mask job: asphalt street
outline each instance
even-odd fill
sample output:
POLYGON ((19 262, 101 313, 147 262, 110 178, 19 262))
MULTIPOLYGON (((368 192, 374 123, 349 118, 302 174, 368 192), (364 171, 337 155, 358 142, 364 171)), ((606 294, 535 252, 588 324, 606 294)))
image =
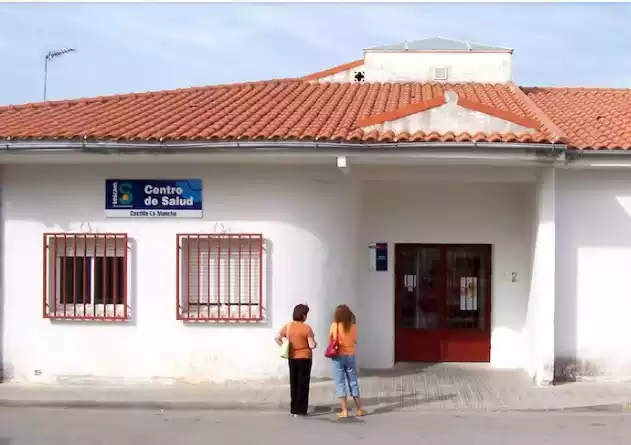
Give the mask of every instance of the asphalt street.
POLYGON ((459 445, 526 444, 564 443, 571 441, 573 445, 600 445, 629 443, 631 435, 631 413, 470 413, 466 414, 448 413, 395 412, 372 415, 360 419, 354 418, 339 420, 329 413, 302 418, 292 418, 288 414, 233 411, 164 411, 24 408, 0 408, 0 445, 27 445, 150 444, 154 445, 235 444, 292 444, 311 445, 343 440, 366 444, 408 443, 449 444, 459 445))

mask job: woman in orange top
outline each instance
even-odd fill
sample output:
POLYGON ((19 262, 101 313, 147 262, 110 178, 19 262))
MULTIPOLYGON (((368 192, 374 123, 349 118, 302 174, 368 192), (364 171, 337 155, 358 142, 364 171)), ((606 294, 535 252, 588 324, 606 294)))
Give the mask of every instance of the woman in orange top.
POLYGON ((367 413, 361 408, 355 355, 356 351, 356 341, 357 333, 354 315, 347 305, 341 305, 336 308, 334 316, 334 320, 331 326, 329 335, 331 340, 337 339, 338 345, 338 355, 332 359, 333 363, 333 377, 336 388, 336 395, 340 400, 341 410, 337 417, 343 418, 348 417, 347 388, 347 383, 352 397, 355 403, 357 411, 357 416, 362 416, 367 413))
POLYGON ((312 365, 312 350, 316 348, 315 336, 311 327, 305 323, 309 310, 309 306, 302 304, 298 304, 293 311, 293 322, 283 327, 280 331, 275 339, 276 343, 280 346, 283 338, 287 338, 290 344, 289 365, 290 387, 290 395, 291 399, 290 410, 291 414, 295 416, 303 416, 307 415, 309 396, 310 377, 312 365))

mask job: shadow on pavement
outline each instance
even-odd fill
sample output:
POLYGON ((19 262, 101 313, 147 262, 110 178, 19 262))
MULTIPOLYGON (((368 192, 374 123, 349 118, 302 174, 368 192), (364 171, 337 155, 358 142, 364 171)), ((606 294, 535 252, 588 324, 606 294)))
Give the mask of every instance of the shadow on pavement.
POLYGON ((360 369, 359 374, 360 378, 365 377, 401 377, 409 375, 413 375, 422 374, 427 372, 431 372, 432 368, 439 366, 441 365, 430 363, 401 363, 390 369, 360 369))
MULTIPOLYGON (((455 394, 448 394, 436 397, 419 399, 413 393, 409 393, 394 397, 370 398, 365 398, 361 399, 362 405, 368 413, 363 417, 369 417, 381 414, 390 413, 408 407, 416 406, 436 401, 451 400, 458 396, 455 394), (372 410, 370 406, 378 406, 372 410)), ((331 422, 356 423, 361 423, 363 418, 352 417, 352 415, 344 419, 332 419, 324 416, 335 414, 339 411, 339 404, 335 403, 333 404, 316 406, 314 412, 306 417, 309 418, 315 418, 315 420, 331 422)), ((352 400, 349 400, 349 408, 353 404, 352 400)))

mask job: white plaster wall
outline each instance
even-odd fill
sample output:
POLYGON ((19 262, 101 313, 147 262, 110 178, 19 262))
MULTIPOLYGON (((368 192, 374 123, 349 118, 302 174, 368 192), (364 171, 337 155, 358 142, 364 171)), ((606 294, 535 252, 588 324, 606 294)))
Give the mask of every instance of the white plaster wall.
POLYGON ((452 53, 430 52, 376 52, 366 51, 363 69, 366 76, 366 82, 434 82, 433 69, 447 67, 449 71, 447 82, 491 82, 504 83, 510 81, 512 77, 512 70, 511 63, 512 57, 510 53, 452 53))
POLYGON ((631 173, 624 171, 557 171, 556 219, 557 223, 556 243, 557 247, 557 279, 555 334, 555 353, 558 366, 557 373, 603 376, 619 379, 631 377, 631 324, 628 319, 631 312, 631 285, 629 270, 631 263, 631 173))
MULTIPOLYGON (((15 381, 48 382, 100 381, 113 382, 179 381, 194 382, 280 377, 286 375, 286 362, 278 358, 273 336, 290 317, 294 304, 306 302, 311 306, 310 321, 320 341, 324 345, 333 308, 343 301, 355 306, 357 287, 356 263, 358 194, 356 187, 332 166, 321 172, 321 168, 204 166, 195 165, 59 166, 10 166, 2 178, 3 236, 4 314, 2 322, 5 372, 15 381), (263 233, 267 244, 266 276, 267 322, 260 325, 187 325, 175 320, 175 234, 179 232, 212 232, 218 222, 230 231, 263 233), (78 230, 82 223, 90 223, 92 229, 102 232, 127 232, 132 240, 130 294, 133 318, 129 323, 69 322, 42 319, 42 232, 78 230), (204 182, 204 220, 158 220, 104 219, 104 180, 108 177, 153 178, 202 178, 204 182), (41 376, 34 376, 35 370, 41 370, 41 376)), ((315 355, 314 376, 330 376, 329 363, 323 356, 323 346, 315 355)))
POLYGON ((527 356, 525 369, 537 384, 546 384, 551 382, 553 378, 554 358, 554 334, 556 258, 555 237, 556 233, 555 210, 556 206, 555 193, 555 169, 552 167, 541 170, 536 187, 532 222, 533 238, 531 257, 531 275, 525 333, 527 349, 527 356))
MULTIPOLYGON (((5 335, 4 298, 4 274, 0 272, 0 384, 4 381, 6 377, 3 366, 5 354, 4 352, 5 348, 5 341, 4 343, 5 335)), ((0 196, 2 192, 2 176, 4 173, 4 166, 0 166, 0 196)), ((3 231, 0 231, 0 251, 2 251, 4 243, 3 231)), ((0 254, 0 269, 2 271, 5 263, 4 256, 0 254)), ((2 221, 4 216, 3 211, 3 204, 0 199, 0 221, 2 221)))
POLYGON ((452 91, 446 94, 447 101, 444 105, 380 124, 362 127, 366 134, 374 130, 382 132, 391 130, 396 133, 407 132, 411 134, 420 131, 427 133, 434 131, 443 134, 448 132, 461 133, 467 132, 473 134, 480 132, 489 133, 493 132, 502 133, 532 133, 536 130, 508 121, 457 105, 457 94, 452 91))
MULTIPOLYGON (((423 181, 423 172, 419 170, 416 180, 384 181, 366 181, 361 188, 361 227, 360 286, 358 314, 363 326, 379 326, 380 329, 359 329, 359 360, 362 366, 370 368, 389 368, 394 363, 394 282, 393 255, 394 243, 488 243, 493 245, 491 363, 498 367, 517 368, 525 366, 526 353, 523 332, 525 326, 530 276, 531 225, 534 183, 510 183, 506 177, 503 183, 479 182, 486 179, 493 182, 493 175, 488 171, 480 170, 480 176, 476 182, 459 182, 458 175, 444 171, 442 180, 423 181), (388 272, 370 272, 368 268, 368 247, 369 242, 389 242, 390 259, 388 272), (512 272, 517 273, 517 282, 510 281, 512 272)), ((475 168, 469 168, 465 176, 472 178, 475 168)))
POLYGON ((324 83, 344 83, 355 82, 354 77, 356 73, 360 71, 364 71, 364 65, 359 66, 351 69, 345 70, 335 74, 318 79, 313 82, 324 83))
POLYGON ((363 65, 316 80, 320 83, 354 82, 354 75, 359 71, 363 71, 365 75, 365 82, 440 82, 434 78, 434 68, 448 68, 449 75, 446 82, 479 82, 504 83, 512 80, 512 55, 508 53, 452 53, 430 52, 376 52, 366 51, 363 65))

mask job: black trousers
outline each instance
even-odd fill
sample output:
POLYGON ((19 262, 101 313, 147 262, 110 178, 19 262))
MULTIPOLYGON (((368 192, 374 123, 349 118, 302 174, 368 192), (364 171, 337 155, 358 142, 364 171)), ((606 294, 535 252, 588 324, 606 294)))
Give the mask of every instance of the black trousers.
POLYGON ((291 414, 306 415, 309 401, 310 379, 312 364, 312 359, 289 359, 290 392, 291 396, 291 401, 290 410, 291 414))

